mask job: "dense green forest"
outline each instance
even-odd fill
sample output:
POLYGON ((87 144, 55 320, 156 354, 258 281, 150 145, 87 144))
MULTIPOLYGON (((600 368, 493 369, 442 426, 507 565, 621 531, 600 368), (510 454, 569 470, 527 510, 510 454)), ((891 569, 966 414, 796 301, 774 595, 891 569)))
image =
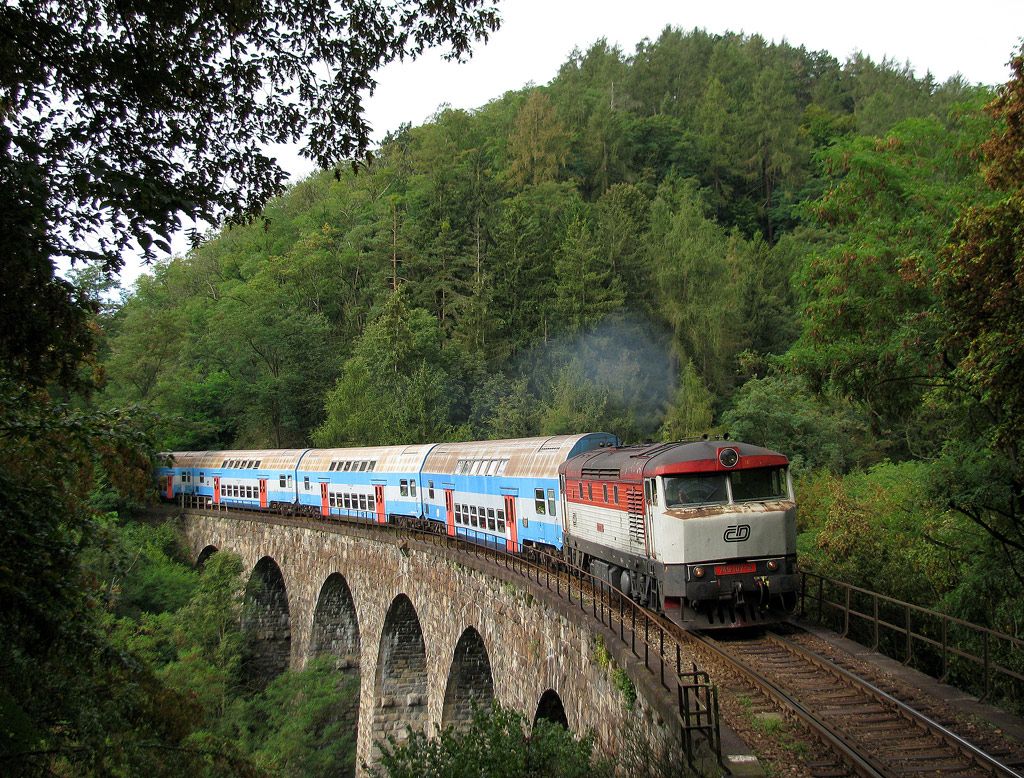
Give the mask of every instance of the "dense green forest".
POLYGON ((629 55, 600 41, 570 57, 550 83, 508 93, 472 112, 442 108, 428 124, 395 130, 367 164, 312 176, 269 205, 258 223, 221 230, 187 256, 157 265, 105 321, 105 404, 143 403, 159 415, 159 443, 169 449, 396 443, 606 430, 633 441, 722 431, 790 454, 800 488, 805 565, 1006 631, 1019 632, 1024 536, 1020 522, 1019 415, 1013 368, 1019 367, 1020 254, 991 243, 981 232, 1002 225, 1020 177, 1013 154, 1018 137, 999 134, 1020 108, 1012 89, 989 111, 995 92, 955 79, 939 84, 891 61, 835 57, 751 36, 668 29, 629 55))
MULTIPOLYGON (((155 155, 127 173, 116 168, 118 148, 132 165, 142 149, 75 136, 66 146, 104 148, 110 157, 63 181, 39 150, 46 133, 12 143, 4 112, 0 175, 16 194, 0 235, 12 271, 3 278, 0 381, 0 629, 0 768, 11 774, 348 774, 353 758, 345 733, 353 695, 345 677, 325 664, 282 676, 265 689, 246 688, 238 560, 218 553, 200 575, 180 563, 171 528, 125 522, 145 503, 153 450, 391 443, 607 430, 633 441, 723 432, 788 453, 797 480, 803 566, 1018 635, 1024 630, 1024 474, 1020 460, 1024 423, 1024 61, 1016 57, 1001 89, 916 76, 909 66, 856 55, 847 60, 754 36, 668 29, 629 54, 600 41, 570 57, 550 83, 508 93, 473 111, 442 109, 424 126, 397 128, 369 159, 312 176, 269 203, 254 222, 216 229, 185 256, 159 262, 116 305, 111 300, 114 243, 84 258, 67 283, 53 277, 53 259, 102 207, 60 227, 60 198, 125 205, 121 239, 164 226, 188 203, 244 212, 275 184, 265 159, 245 167, 245 133, 234 139, 232 163, 203 160, 216 181, 203 186, 175 179, 157 134, 155 155), (246 180, 246 196, 220 191, 231 170, 246 180), (148 169, 162 185, 137 186, 148 169)), ((424 760, 466 766, 465 742, 447 736, 392 754, 390 775, 416 774, 424 760)), ((475 721, 475 738, 501 744, 523 737, 523 722, 505 710, 475 721)), ((587 770, 592 742, 541 735, 536 749, 587 770)), ((463 49, 496 24, 488 8, 469 31, 453 27, 463 49)), ((182 86, 172 79, 164 90, 138 91, 158 101, 182 86)), ((3 89, 30 78, 3 68, 3 89)), ((193 124, 173 126, 190 139, 203 124, 193 124)), ((112 95, 125 71, 110 69, 112 95)), ((444 41, 444 25, 421 34, 444 41)))

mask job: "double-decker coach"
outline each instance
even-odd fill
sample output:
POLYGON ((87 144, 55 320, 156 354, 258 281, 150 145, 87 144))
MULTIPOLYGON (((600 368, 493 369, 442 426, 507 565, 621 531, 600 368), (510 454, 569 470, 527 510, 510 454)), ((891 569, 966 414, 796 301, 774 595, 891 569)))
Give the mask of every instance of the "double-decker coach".
POLYGON ((369 519, 382 524, 395 517, 420 518, 423 510, 418 477, 431 444, 416 445, 323 449, 307 450, 296 468, 296 486, 298 503, 303 513, 369 519))
POLYGON ((445 524, 448 535, 459 535, 515 550, 521 546, 560 550, 562 546, 561 495, 558 468, 569 458, 593 449, 618 444, 618 438, 606 432, 532 438, 436 444, 426 458, 420 478, 426 518, 445 524))

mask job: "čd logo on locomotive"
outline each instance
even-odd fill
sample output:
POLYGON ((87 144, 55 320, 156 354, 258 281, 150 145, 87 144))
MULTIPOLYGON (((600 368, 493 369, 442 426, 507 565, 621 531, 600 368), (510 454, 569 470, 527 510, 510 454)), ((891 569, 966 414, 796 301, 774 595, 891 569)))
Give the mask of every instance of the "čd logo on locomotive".
POLYGON ((739 525, 731 525, 727 527, 723 537, 726 542, 738 542, 748 540, 751 530, 750 525, 744 524, 739 525))

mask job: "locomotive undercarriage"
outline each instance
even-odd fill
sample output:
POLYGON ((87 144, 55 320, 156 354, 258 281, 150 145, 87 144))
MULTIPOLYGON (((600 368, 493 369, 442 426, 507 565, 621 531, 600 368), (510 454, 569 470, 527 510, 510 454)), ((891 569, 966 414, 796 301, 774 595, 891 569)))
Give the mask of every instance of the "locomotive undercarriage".
POLYGON ((639 604, 648 607, 657 608, 660 602, 659 591, 659 583, 653 564, 643 557, 629 555, 575 538, 568 538, 563 548, 563 555, 567 561, 577 567, 585 570, 622 592, 639 604))
POLYGON ((735 560, 699 565, 671 566, 665 569, 665 580, 670 582, 667 590, 678 595, 665 597, 664 610, 668 616, 682 625, 692 629, 714 629, 756 626, 785 620, 793 611, 797 602, 797 577, 795 573, 795 557, 773 559, 735 560), (695 570, 704 570, 708 580, 695 578, 695 570))

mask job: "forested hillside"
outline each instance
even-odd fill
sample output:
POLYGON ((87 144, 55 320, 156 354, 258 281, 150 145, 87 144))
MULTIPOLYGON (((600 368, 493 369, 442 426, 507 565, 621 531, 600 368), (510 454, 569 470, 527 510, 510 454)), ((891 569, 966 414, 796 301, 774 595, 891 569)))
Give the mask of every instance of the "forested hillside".
POLYGON ((668 29, 628 54, 600 41, 569 59, 550 84, 508 93, 471 112, 443 109, 426 125, 396 129, 366 165, 342 167, 298 183, 254 224, 222 230, 185 257, 157 265, 105 324, 106 404, 142 403, 159 413, 159 443, 169 449, 393 443, 606 430, 632 441, 722 431, 790 454, 801 492, 806 565, 1012 632, 1019 629, 1024 533, 1020 519, 1021 351, 1021 249, 1013 221, 1020 212, 1020 73, 986 111, 996 93, 955 79, 941 85, 893 62, 835 56, 749 36, 668 29))

